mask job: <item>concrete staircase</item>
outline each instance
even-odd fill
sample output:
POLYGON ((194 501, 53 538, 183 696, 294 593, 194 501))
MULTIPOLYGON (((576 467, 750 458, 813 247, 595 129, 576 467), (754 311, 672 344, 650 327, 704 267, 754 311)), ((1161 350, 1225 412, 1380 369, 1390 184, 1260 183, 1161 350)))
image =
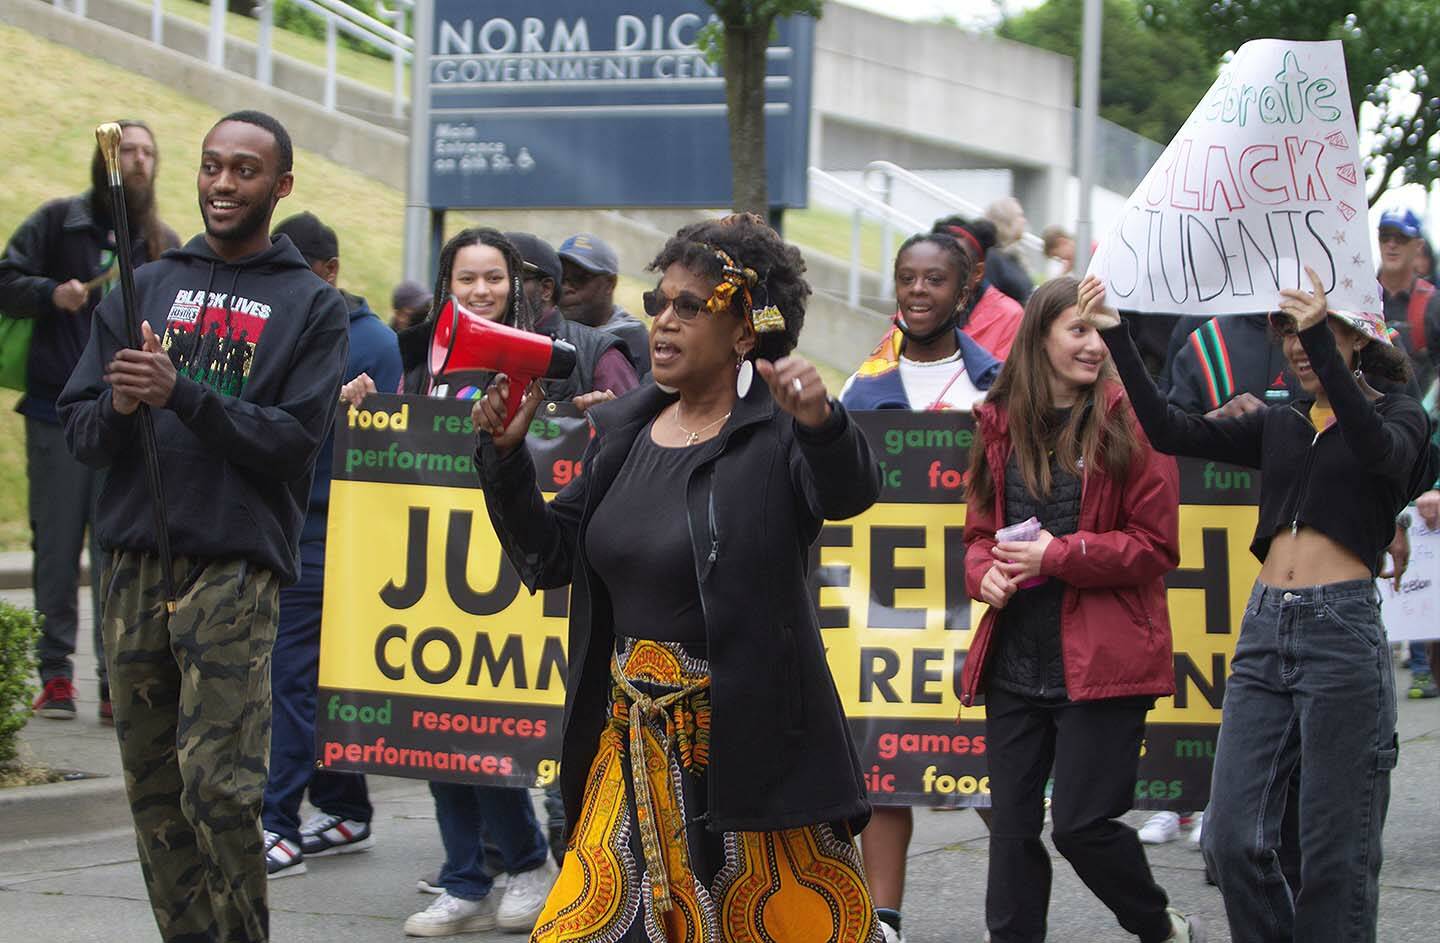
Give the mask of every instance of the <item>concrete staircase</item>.
MULTIPOLYGON (((392 116, 389 94, 341 76, 337 81, 337 111, 322 108, 323 70, 276 53, 272 55, 272 86, 254 81, 256 46, 244 40, 227 36, 225 69, 215 69, 206 62, 208 32, 204 26, 173 15, 165 16, 162 47, 150 42, 150 6, 126 0, 87 0, 88 16, 82 19, 39 0, 0 0, 0 21, 174 87, 222 112, 252 107, 272 113, 285 124, 297 146, 322 155, 402 192, 406 186, 408 136, 392 116)), ((555 243, 578 231, 596 232, 615 246, 625 274, 646 280, 655 277, 644 269, 667 236, 703 213, 672 210, 485 210, 484 223, 501 229, 530 231, 555 243)), ((813 289, 800 351, 838 370, 852 370, 867 355, 887 326, 885 303, 874 310, 850 307, 844 300, 849 270, 848 262, 811 250, 804 250, 813 289)), ((863 273, 862 293, 872 299, 879 291, 879 276, 863 273)))

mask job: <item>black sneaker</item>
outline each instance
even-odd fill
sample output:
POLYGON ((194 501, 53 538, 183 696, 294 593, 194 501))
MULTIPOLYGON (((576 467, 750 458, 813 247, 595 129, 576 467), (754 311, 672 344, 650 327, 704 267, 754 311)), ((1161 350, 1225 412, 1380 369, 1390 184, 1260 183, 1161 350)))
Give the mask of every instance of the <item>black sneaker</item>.
POLYGON ((99 689, 99 696, 98 717, 101 724, 107 726, 114 726, 114 720, 113 709, 108 682, 101 682, 99 689))
POLYGON ((315 857, 365 851, 373 847, 374 841, 369 823, 345 819, 341 816, 319 813, 302 824, 300 831, 302 854, 315 857))
POLYGON ((304 860, 304 854, 296 843, 284 838, 273 832, 264 831, 264 844, 267 867, 267 879, 273 879, 304 874, 307 870, 304 860))
POLYGON ((63 677, 56 677, 45 683, 43 691, 32 706, 33 711, 40 717, 63 720, 73 720, 76 716, 75 698, 77 693, 71 679, 63 677))

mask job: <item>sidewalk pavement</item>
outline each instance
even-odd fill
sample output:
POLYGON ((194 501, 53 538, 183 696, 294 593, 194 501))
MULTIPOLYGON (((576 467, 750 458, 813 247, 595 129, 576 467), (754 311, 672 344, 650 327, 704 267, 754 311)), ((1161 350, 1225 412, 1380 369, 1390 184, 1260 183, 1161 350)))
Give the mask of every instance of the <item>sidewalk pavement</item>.
MULTIPOLYGON (((74 721, 31 720, 22 737, 32 758, 56 767, 95 773, 101 778, 0 791, 0 941, 60 939, 74 943, 153 940, 157 938, 137 862, 112 729, 97 724, 94 664, 87 622, 79 633, 82 649, 76 660, 80 716, 74 721)), ((308 861, 309 873, 271 883, 272 937, 278 943, 401 941, 403 918, 434 900, 415 891, 415 879, 438 868, 442 855, 431 798, 423 781, 371 776, 376 844, 372 852, 308 861)), ((1433 943, 1440 904, 1440 700, 1400 702, 1401 763, 1394 780, 1386 833, 1379 938, 1383 943, 1433 943)), ((904 925, 909 943, 979 943, 984 934, 983 905, 987 863, 986 830, 974 812, 918 810, 908 872, 904 925)), ((1204 883, 1201 856, 1185 840, 1148 848, 1152 869, 1176 906, 1205 920, 1211 943, 1229 943, 1220 895, 1204 883)), ((1052 849, 1055 867, 1050 909, 1051 939, 1071 943, 1118 943, 1131 940, 1052 849)), ((461 939, 487 943, 523 939, 494 932, 462 935, 461 939)), ((29 591, 3 591, 0 598, 28 605, 29 591)), ((1138 827, 1148 814, 1134 811, 1126 820, 1138 827)))

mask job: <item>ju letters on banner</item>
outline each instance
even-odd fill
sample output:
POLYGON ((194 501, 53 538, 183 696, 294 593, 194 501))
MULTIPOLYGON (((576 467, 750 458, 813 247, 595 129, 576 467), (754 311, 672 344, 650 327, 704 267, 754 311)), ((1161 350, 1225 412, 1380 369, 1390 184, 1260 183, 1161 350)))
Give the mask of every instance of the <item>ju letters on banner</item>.
MULTIPOLYGON (((493 536, 473 468, 473 434, 465 402, 375 396, 340 420, 331 503, 317 725, 318 755, 329 768, 514 785, 547 785, 556 778, 566 675, 567 591, 526 592, 493 536)), ((974 434, 968 419, 951 414, 857 413, 856 417, 885 467, 882 500, 858 518, 827 524, 813 550, 812 589, 832 673, 856 738, 873 802, 903 804, 988 805, 983 707, 961 710, 956 692, 964 658, 984 606, 966 597, 963 578, 963 476, 974 434)), ((1182 460, 1181 562, 1168 579, 1178 693, 1152 710, 1135 798, 1140 807, 1196 808, 1205 804, 1227 668, 1257 565, 1247 550, 1255 523, 1258 474, 1212 463, 1182 460)), ((553 493, 577 475, 590 427, 567 406, 546 407, 532 427, 529 441, 544 491, 553 493)))

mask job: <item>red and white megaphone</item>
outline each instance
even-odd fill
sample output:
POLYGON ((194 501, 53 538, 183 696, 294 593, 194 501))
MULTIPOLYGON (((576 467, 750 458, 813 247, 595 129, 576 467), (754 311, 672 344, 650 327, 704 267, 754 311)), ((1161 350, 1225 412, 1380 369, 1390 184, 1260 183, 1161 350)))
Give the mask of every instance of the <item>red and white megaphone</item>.
POLYGON ((507 374, 509 381, 506 420, 513 418, 520 405, 526 387, 535 378, 558 379, 568 377, 576 365, 576 350, 570 343, 541 334, 532 333, 491 321, 469 310, 451 296, 435 319, 429 349, 428 366, 432 384, 455 372, 481 370, 507 374))

